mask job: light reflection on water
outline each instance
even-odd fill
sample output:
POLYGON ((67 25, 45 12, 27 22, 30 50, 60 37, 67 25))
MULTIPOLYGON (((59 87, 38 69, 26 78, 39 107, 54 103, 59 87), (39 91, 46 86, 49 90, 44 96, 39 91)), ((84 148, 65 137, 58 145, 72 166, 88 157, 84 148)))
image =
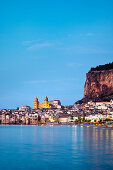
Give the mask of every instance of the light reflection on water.
POLYGON ((94 168, 99 169, 109 169, 110 167, 113 168, 113 130, 109 129, 92 127, 89 128, 85 127, 83 128, 77 127, 73 133, 73 154, 75 154, 75 158, 77 156, 79 156, 79 158, 89 166, 91 163, 93 170, 94 168))
POLYGON ((74 127, 68 126, 48 127, 26 126, 0 126, 0 165, 1 169, 6 169, 11 170, 16 169, 50 169, 48 170, 55 169, 109 169, 113 169, 113 130, 99 127, 74 127))

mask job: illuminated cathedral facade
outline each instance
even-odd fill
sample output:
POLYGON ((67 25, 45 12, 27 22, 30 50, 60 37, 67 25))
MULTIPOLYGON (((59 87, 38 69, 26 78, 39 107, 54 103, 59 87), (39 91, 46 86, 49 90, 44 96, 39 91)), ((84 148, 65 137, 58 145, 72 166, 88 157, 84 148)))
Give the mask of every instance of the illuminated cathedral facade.
POLYGON ((41 104, 40 105, 37 97, 34 99, 33 105, 33 109, 44 108, 50 108, 54 107, 57 108, 61 108, 61 104, 59 100, 48 101, 48 97, 46 96, 44 99, 43 103, 41 104))

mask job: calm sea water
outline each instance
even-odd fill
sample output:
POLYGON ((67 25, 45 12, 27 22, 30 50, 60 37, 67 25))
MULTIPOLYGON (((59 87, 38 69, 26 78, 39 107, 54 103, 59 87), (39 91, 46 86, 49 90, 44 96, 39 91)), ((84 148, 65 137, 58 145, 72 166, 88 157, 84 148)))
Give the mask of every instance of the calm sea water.
POLYGON ((113 169, 113 130, 111 129, 100 128, 90 127, 73 127, 69 126, 49 127, 27 126, 5 126, 1 125, 0 128, 0 170, 29 170, 37 169, 38 170, 51 170, 62 169, 66 170, 85 169, 113 169))

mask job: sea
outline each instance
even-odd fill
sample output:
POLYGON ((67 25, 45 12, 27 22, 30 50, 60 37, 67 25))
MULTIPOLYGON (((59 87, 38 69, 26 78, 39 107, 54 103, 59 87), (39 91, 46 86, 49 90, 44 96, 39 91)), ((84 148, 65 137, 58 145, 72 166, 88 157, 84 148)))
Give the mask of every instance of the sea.
POLYGON ((34 126, 28 125, 30 126, 18 125, 0 125, 0 170, 80 170, 108 170, 113 170, 113 129, 108 128, 96 127, 69 126, 34 126))

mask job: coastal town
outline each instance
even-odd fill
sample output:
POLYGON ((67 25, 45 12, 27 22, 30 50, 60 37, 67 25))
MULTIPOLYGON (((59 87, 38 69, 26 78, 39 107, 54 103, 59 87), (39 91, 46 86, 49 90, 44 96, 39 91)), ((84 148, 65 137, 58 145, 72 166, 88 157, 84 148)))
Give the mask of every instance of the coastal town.
POLYGON ((91 68, 89 72, 86 75, 86 80, 84 88, 84 95, 82 99, 77 101, 72 105, 68 105, 64 106, 62 105, 60 100, 55 100, 49 101, 47 96, 46 95, 42 103, 41 104, 36 96, 34 99, 33 104, 33 108, 29 107, 31 106, 26 106, 18 107, 15 109, 1 109, 0 112, 0 124, 4 124, 35 125, 58 125, 60 124, 65 125, 69 124, 70 125, 81 124, 106 125, 113 127, 113 62, 108 64, 102 65, 100 65, 94 68, 91 68))
POLYGON ((60 100, 58 100, 48 101, 48 97, 46 96, 42 104, 39 104, 39 102, 37 96, 34 100, 33 105, 33 109, 29 106, 22 106, 21 108, 13 109, 4 109, 0 110, 0 124, 8 124, 27 125, 57 125, 61 124, 65 125, 69 124, 71 125, 87 123, 100 124, 112 124, 113 122, 113 101, 111 98, 110 102, 94 102, 90 101, 86 103, 79 104, 75 103, 74 105, 62 106, 60 100))

